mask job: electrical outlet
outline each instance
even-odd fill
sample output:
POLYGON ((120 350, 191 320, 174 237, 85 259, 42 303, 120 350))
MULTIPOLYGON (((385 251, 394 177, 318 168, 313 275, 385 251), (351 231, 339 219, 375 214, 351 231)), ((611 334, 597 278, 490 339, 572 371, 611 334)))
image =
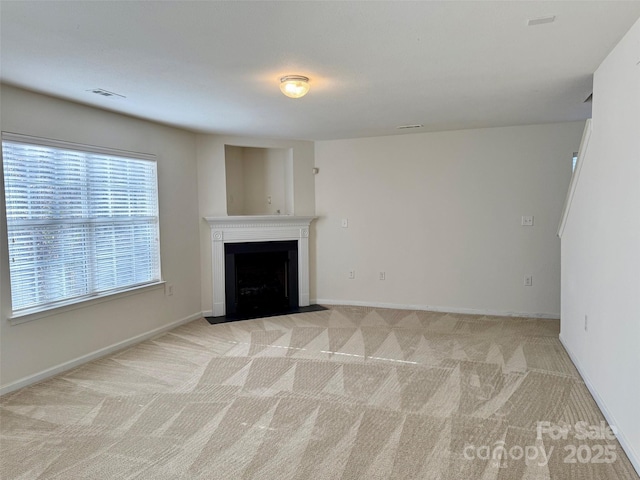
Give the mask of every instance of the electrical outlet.
POLYGON ((350 270, 348 276, 349 279, 355 279, 355 270, 350 270))
POLYGON ((532 278, 534 278, 530 275, 528 275, 524 277, 524 286, 532 286, 532 278))
POLYGON ((587 331, 588 331, 588 317, 585 313, 584 320, 584 330, 587 331))
POLYGON ((522 226, 533 226, 534 224, 534 217, 532 216, 522 216, 521 223, 522 226))
POLYGON ((386 278, 386 273, 383 271, 382 270, 379 274, 379 280, 385 280, 386 278))

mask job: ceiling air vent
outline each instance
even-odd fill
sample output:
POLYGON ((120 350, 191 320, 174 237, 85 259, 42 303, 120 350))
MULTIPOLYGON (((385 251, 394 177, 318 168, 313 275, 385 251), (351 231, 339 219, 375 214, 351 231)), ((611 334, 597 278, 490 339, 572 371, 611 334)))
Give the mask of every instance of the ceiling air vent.
POLYGON ((540 18, 529 19, 527 23, 529 27, 530 26, 534 26, 544 24, 551 23, 555 21, 555 16, 553 15, 549 15, 551 16, 539 17, 540 18))
POLYGON ((89 92, 106 97, 108 97, 127 98, 123 95, 122 95, 102 89, 98 88, 94 88, 96 89, 92 89, 88 90, 89 92))
POLYGON ((421 128, 425 125, 419 124, 411 124, 407 125, 402 125, 395 128, 399 129, 410 129, 421 128))

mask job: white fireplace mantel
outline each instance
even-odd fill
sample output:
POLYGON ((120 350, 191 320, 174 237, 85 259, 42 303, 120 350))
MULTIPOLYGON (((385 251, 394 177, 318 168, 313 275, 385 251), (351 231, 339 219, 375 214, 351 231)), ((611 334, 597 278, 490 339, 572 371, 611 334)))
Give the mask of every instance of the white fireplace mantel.
POLYGON ((255 216, 238 216, 204 217, 211 229, 213 286, 213 317, 224 316, 226 311, 225 300, 225 261, 224 244, 228 243, 297 240, 298 244, 298 254, 299 306, 306 306, 310 305, 309 280, 309 228, 312 221, 318 217, 311 216, 262 215, 255 216))

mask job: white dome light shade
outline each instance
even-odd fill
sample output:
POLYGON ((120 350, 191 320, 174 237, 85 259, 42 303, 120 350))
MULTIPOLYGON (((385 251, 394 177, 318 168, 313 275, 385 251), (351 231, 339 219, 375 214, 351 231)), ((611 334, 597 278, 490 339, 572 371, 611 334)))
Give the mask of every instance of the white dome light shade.
POLYGON ((281 78, 280 81, 280 88, 283 94, 291 98, 298 98, 302 97, 308 93, 310 87, 308 83, 310 79, 304 76, 294 75, 289 75, 281 78))

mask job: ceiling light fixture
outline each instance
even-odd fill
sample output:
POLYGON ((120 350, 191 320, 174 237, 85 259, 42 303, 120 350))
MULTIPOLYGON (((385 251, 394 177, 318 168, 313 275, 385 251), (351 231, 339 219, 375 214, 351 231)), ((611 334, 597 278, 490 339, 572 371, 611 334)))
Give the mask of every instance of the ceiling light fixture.
POLYGON ((310 87, 309 84, 309 78, 304 76, 296 75, 288 75, 280 78, 280 89, 283 94, 291 98, 298 98, 302 97, 308 93, 310 87))

